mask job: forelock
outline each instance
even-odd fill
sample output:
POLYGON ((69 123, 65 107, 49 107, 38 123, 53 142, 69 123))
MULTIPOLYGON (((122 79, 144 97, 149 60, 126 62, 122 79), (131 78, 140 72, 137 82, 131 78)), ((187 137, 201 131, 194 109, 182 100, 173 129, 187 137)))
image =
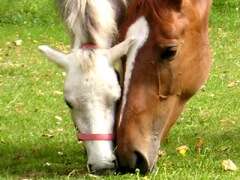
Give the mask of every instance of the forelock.
POLYGON ((76 59, 75 59, 80 68, 82 72, 89 72, 94 68, 96 64, 96 60, 97 56, 95 50, 79 50, 81 51, 76 51, 75 54, 74 53, 76 59))

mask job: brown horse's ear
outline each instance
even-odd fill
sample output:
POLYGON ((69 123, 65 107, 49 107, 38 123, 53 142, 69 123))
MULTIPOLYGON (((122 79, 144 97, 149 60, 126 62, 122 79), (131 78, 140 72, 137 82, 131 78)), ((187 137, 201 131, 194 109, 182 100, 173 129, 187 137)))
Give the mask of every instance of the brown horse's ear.
POLYGON ((183 2, 182 0, 168 0, 169 5, 176 10, 179 11, 181 10, 183 2))

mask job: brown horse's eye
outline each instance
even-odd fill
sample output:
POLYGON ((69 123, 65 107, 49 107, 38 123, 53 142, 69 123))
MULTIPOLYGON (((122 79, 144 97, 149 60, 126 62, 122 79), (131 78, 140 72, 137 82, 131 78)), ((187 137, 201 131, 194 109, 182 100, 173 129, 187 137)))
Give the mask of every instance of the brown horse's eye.
POLYGON ((162 52, 161 50, 161 54, 160 57, 161 55, 161 60, 165 60, 170 61, 174 59, 177 53, 177 46, 171 46, 163 48, 162 52))

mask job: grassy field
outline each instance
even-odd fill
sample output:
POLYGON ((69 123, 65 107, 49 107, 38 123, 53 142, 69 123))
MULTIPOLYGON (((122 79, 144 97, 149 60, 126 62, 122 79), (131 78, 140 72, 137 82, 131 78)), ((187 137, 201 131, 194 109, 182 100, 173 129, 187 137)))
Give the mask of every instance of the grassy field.
POLYGON ((64 50, 70 42, 63 26, 58 19, 51 0, 18 0, 1 0, 0 5, 0 179, 121 179, 222 179, 240 179, 240 170, 232 172, 223 170, 221 164, 223 160, 230 159, 240 168, 240 8, 240 0, 215 0, 210 21, 210 32, 214 63, 209 81, 204 88, 190 102, 180 120, 172 130, 167 140, 161 147, 166 153, 159 159, 156 171, 145 177, 134 174, 102 176, 98 177, 88 174, 85 166, 86 160, 83 146, 76 141, 74 128, 67 108, 64 103, 62 94, 63 82, 63 74, 56 66, 48 62, 36 49, 39 44, 48 44, 64 50), (187 145, 189 149, 185 156, 178 154, 176 148, 182 145, 187 145), (199 138, 204 142, 199 154, 195 150, 195 145, 199 138), (17 46, 13 43, 17 40, 23 40, 22 45, 17 46))

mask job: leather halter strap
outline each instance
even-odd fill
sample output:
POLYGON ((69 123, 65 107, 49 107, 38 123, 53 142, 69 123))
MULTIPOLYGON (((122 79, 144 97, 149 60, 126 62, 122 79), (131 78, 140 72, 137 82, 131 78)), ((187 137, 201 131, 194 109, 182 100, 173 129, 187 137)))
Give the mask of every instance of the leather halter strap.
POLYGON ((114 140, 114 135, 112 134, 91 134, 81 133, 77 133, 77 137, 79 141, 110 141, 114 140))
POLYGON ((96 44, 92 43, 85 43, 81 45, 81 48, 86 49, 97 49, 98 47, 96 44))

